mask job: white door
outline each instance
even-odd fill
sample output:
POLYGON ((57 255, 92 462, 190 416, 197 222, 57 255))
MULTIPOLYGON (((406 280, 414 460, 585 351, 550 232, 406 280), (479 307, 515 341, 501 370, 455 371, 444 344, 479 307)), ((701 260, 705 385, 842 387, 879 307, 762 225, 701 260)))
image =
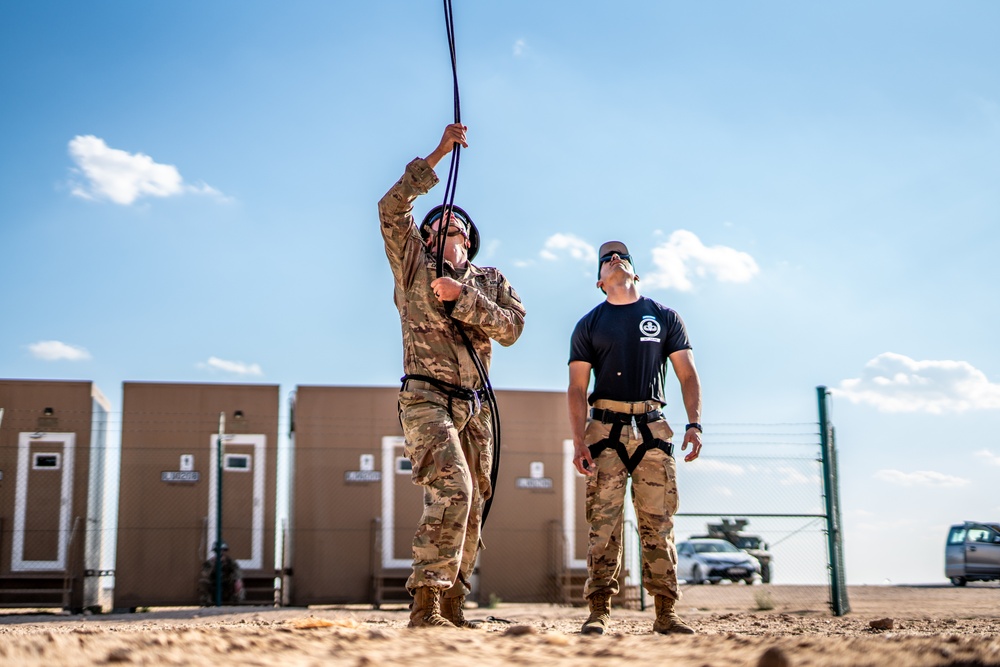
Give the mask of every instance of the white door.
POLYGON ((11 571, 65 571, 71 534, 72 502, 75 433, 33 433, 21 432, 18 439, 18 457, 11 562, 11 571))
POLYGON ((565 439, 563 443, 564 458, 563 473, 563 482, 564 496, 563 500, 564 566, 568 569, 586 569, 589 527, 585 513, 586 477, 578 472, 573 464, 574 448, 572 439, 565 439))
POLYGON ((402 436, 387 436, 382 438, 382 473, 381 477, 382 491, 381 524, 382 568, 387 569, 409 569, 412 565, 412 541, 423 510, 423 489, 412 483, 412 466, 404 453, 405 441, 402 436))
MULTIPOLYGON (((263 568, 264 535, 264 506, 266 455, 266 434, 232 434, 223 437, 222 538, 230 548, 230 554, 244 570, 258 570, 263 568)), ((206 545, 206 558, 213 553, 216 536, 217 515, 218 479, 217 469, 218 434, 213 434, 211 438, 209 471, 208 530, 206 545)))

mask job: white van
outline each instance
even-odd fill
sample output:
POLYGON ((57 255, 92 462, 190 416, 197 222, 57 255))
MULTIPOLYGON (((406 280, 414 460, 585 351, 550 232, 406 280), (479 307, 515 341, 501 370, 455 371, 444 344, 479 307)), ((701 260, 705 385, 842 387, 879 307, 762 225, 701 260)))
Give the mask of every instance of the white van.
POLYGON ((1000 523, 974 522, 967 521, 963 524, 951 526, 948 536, 945 557, 945 574, 954 586, 963 586, 969 581, 981 581, 1000 580, 1000 523))

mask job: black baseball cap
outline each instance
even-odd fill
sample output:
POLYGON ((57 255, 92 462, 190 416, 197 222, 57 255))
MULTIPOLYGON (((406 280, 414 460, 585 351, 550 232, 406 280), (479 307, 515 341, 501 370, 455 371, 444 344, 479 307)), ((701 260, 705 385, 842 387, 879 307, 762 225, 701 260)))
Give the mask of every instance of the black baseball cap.
MULTIPOLYGON (((600 279, 601 259, 609 254, 616 253, 620 256, 631 256, 625 244, 619 241, 609 241, 602 244, 598 252, 598 279, 600 279)), ((629 261, 634 270, 634 263, 632 263, 630 258, 629 261)))

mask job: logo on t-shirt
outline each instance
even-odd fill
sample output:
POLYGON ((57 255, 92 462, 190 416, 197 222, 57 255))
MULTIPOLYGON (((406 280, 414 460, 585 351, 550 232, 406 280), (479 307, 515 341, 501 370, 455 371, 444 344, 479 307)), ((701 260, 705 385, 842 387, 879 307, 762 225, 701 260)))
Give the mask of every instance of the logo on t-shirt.
POLYGON ((640 341, 649 342, 662 342, 657 337, 661 330, 661 326, 657 319, 651 315, 644 315, 640 323, 639 327, 641 334, 640 341))

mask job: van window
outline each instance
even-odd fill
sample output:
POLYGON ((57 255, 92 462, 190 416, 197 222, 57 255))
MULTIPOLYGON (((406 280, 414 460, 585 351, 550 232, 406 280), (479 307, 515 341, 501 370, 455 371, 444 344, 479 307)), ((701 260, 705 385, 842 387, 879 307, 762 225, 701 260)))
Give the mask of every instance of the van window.
POLYGON ((965 540, 966 531, 964 527, 953 527, 949 534, 948 540, 948 544, 963 544, 965 540))
POLYGON ((968 530, 967 541, 984 543, 992 541, 991 531, 985 528, 980 528, 972 528, 968 530))

